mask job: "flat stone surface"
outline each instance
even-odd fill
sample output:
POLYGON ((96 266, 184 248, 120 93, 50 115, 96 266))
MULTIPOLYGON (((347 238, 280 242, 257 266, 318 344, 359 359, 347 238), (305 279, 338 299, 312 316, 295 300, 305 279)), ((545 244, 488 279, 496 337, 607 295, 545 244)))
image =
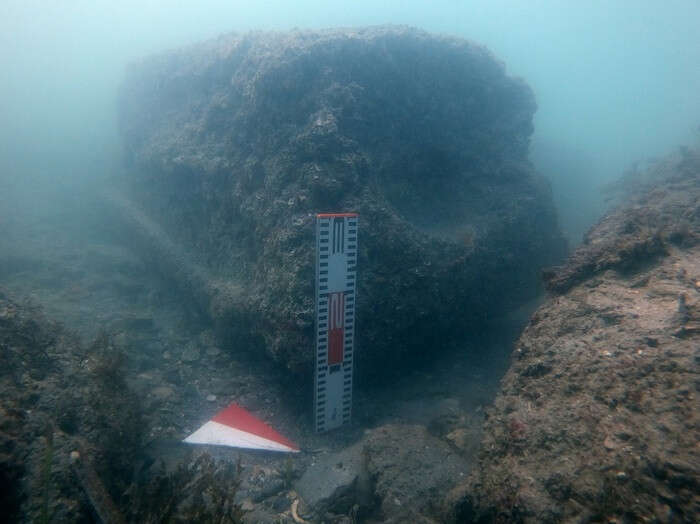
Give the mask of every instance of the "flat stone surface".
POLYGON ((355 498, 352 492, 356 480, 360 472, 361 460, 361 447, 354 446, 339 452, 323 454, 317 457, 306 470, 300 480, 294 484, 294 488, 308 506, 312 507, 316 511, 322 513, 330 507, 336 505, 344 498, 355 498))
POLYGON ((152 392, 153 396, 160 399, 167 399, 173 396, 174 392, 173 389, 167 386, 160 386, 153 389, 152 392))
POLYGON ((302 477, 295 485, 295 489, 307 504, 320 516, 329 511, 335 513, 346 513, 356 506, 367 515, 380 513, 386 518, 408 521, 434 516, 442 501, 449 491, 469 474, 469 464, 444 441, 431 435, 425 427, 417 425, 389 424, 365 432, 364 437, 355 445, 338 452, 321 455, 307 469, 302 477))

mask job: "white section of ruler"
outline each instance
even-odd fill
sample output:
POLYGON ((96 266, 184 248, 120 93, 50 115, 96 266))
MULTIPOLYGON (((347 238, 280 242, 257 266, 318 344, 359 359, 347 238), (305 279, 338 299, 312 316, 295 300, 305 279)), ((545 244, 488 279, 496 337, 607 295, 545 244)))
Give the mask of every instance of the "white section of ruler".
POLYGON ((314 391, 314 415, 316 432, 322 432, 350 423, 352 396, 356 284, 357 242, 357 215, 323 215, 317 217, 316 234, 316 353, 314 391))

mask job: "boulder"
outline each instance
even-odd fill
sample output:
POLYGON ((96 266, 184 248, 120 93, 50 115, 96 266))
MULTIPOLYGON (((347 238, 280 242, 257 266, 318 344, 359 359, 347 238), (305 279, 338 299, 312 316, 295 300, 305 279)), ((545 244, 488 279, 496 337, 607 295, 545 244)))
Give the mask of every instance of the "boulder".
POLYGON ((351 515, 360 520, 388 522, 433 522, 442 520, 446 495, 469 474, 470 463, 443 440, 435 437, 423 425, 387 424, 367 431, 362 439, 351 447, 317 457, 295 485, 295 489, 312 512, 322 521, 334 514, 351 515))
POLYGON ((356 355, 361 377, 381 376, 412 359, 432 356, 435 348, 462 342, 489 320, 537 294, 539 268, 555 262, 564 250, 548 185, 536 176, 527 156, 536 102, 525 82, 507 75, 504 67, 484 48, 467 41, 399 26, 321 31, 263 32, 230 35, 144 59, 130 67, 120 93, 119 114, 127 167, 110 200, 128 228, 129 239, 165 277, 178 284, 209 318, 228 347, 261 349, 293 373, 310 372, 314 342, 314 213, 355 211, 360 215, 356 355))
POLYGON ((700 321, 700 150, 683 150, 651 166, 647 172, 634 173, 618 184, 623 201, 588 233, 585 243, 572 255, 566 265, 549 272, 549 286, 556 294, 536 312, 516 345, 512 365, 485 423, 479 464, 467 483, 453 493, 456 521, 551 522, 691 522, 697 519, 700 502, 700 413, 698 409, 700 321))

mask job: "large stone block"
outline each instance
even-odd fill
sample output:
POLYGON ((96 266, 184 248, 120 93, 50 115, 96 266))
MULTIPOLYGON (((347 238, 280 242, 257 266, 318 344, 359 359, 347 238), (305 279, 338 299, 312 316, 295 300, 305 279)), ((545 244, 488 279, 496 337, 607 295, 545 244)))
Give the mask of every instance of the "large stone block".
MULTIPOLYGON (((399 367, 408 359, 427 355, 465 339, 486 320, 536 295, 539 268, 554 261, 564 251, 548 186, 535 176, 527 154, 536 103, 527 84, 506 74, 504 67, 486 49, 464 40, 433 35, 399 26, 350 30, 230 35, 149 58, 130 67, 120 95, 121 128, 129 167, 123 181, 129 205, 148 217, 179 251, 188 254, 196 279, 184 278, 186 285, 209 289, 201 303, 227 337, 234 334, 240 345, 260 347, 294 372, 309 369, 313 355, 313 213, 352 211, 360 213, 357 354, 363 377, 399 367)), ((173 274, 183 276, 181 260, 173 274)))

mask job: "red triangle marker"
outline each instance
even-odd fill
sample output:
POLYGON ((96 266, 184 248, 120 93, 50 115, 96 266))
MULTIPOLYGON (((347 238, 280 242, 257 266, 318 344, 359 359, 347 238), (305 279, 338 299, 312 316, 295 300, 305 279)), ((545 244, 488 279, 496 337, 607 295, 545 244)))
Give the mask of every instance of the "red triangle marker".
POLYGON ((287 452, 298 452, 299 448, 289 440, 281 435, 268 425, 247 411, 236 404, 232 403, 184 440, 185 443, 219 445, 243 448, 287 452))

